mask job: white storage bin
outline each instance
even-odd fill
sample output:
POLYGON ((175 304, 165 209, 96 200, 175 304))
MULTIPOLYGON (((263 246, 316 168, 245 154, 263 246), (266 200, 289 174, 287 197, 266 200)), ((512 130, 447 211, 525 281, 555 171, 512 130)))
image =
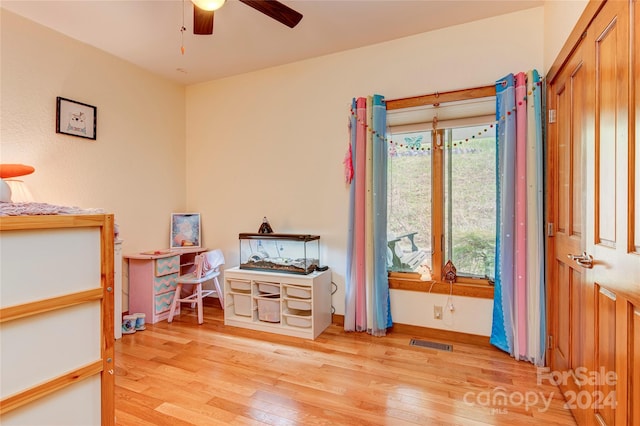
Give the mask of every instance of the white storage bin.
POLYGON ((311 287, 288 286, 286 286, 286 295, 297 298, 306 299, 311 299, 312 295, 312 291, 311 287))
POLYGON ((303 328, 310 328, 312 325, 312 320, 311 311, 288 310, 286 314, 284 314, 285 323, 290 326, 298 327, 303 328))
POLYGON ((250 294, 230 293, 233 299, 234 309, 235 314, 241 316, 245 316, 249 317, 252 313, 251 308, 251 298, 250 294))
POLYGON ((255 281, 255 282, 258 287, 259 292, 263 294, 268 294, 270 295, 275 294, 279 295, 280 293, 280 285, 277 283, 265 282, 259 281, 255 281))
POLYGON ((240 280, 228 280, 230 287, 232 291, 251 292, 251 285, 250 281, 240 280))
POLYGON ((274 323, 280 323, 280 301, 279 294, 268 294, 270 295, 254 296, 257 303, 258 311, 258 319, 262 321, 274 323))
POLYGON ((286 299, 286 307, 290 309, 300 310, 305 311, 309 311, 312 309, 312 305, 310 300, 296 299, 286 299))

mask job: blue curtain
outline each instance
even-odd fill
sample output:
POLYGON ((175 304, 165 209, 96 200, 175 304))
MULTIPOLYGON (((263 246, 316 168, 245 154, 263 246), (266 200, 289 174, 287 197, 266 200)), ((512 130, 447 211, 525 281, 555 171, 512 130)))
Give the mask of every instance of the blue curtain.
POLYGON ((540 77, 536 69, 527 73, 509 74, 496 82, 497 156, 497 228, 494 305, 491 343, 517 359, 526 360, 539 365, 544 365, 546 328, 544 265, 543 167, 542 86, 540 77))
POLYGON ((350 118, 350 141, 349 154, 345 160, 347 170, 353 170, 346 173, 350 194, 350 201, 345 294, 345 322, 344 327, 346 331, 365 331, 376 336, 385 336, 387 328, 392 325, 386 263, 387 253, 387 142, 385 137, 386 127, 386 105, 383 97, 378 94, 368 98, 353 99, 350 118))

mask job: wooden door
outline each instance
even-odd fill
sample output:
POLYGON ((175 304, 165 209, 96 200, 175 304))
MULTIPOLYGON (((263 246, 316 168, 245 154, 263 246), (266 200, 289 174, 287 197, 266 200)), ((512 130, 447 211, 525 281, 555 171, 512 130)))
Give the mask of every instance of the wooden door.
POLYGON ((568 373, 559 385, 579 424, 616 425, 640 424, 640 268, 640 216, 637 202, 640 186, 638 135, 638 79, 640 64, 639 14, 636 1, 610 0, 603 3, 565 63, 549 81, 549 108, 557 115, 549 126, 549 219, 555 229, 549 240, 549 332, 552 338, 548 359, 552 371, 568 373))
POLYGON ((640 298, 640 262, 634 202, 637 198, 637 163, 635 157, 635 114, 632 71, 630 67, 630 30, 638 15, 631 12, 635 5, 628 1, 608 1, 593 22, 587 38, 591 46, 589 62, 594 82, 594 143, 587 156, 587 178, 590 183, 587 199, 587 221, 590 225, 586 250, 593 258, 593 268, 587 271, 587 281, 595 288, 596 337, 595 358, 596 366, 604 372, 614 374, 615 380, 597 380, 594 386, 594 395, 602 395, 602 402, 593 404, 590 418, 602 425, 627 425, 633 408, 632 399, 639 405, 637 389, 633 393, 631 372, 634 368, 632 345, 639 332, 632 319, 637 311, 640 298))
MULTIPOLYGON (((633 176, 629 189, 630 198, 628 207, 631 211, 628 232, 630 239, 630 251, 636 254, 640 254, 640 4, 635 0, 632 4, 632 29, 633 33, 632 44, 633 71, 630 75, 631 86, 629 92, 634 96, 630 106, 630 128, 631 142, 629 146, 630 176, 633 176)), ((630 351, 628 358, 628 362, 631 366, 630 370, 629 385, 627 392, 629 403, 629 410, 628 417, 630 424, 640 425, 640 306, 639 283, 635 287, 635 294, 630 315, 629 347, 630 351)), ((640 273, 635 273, 636 280, 639 280, 640 273)))
POLYGON ((549 169, 550 179, 549 200, 550 204, 549 233, 552 237, 549 254, 550 274, 548 282, 551 347, 549 364, 552 371, 566 373, 566 379, 558 380, 562 393, 577 393, 581 390, 574 380, 569 380, 577 368, 593 365, 593 359, 585 348, 593 345, 593 317, 592 290, 586 285, 585 268, 573 259, 586 250, 585 195, 585 183, 586 149, 593 115, 589 111, 589 76, 585 55, 586 44, 583 39, 577 47, 569 60, 549 87, 548 107, 550 111, 549 136, 549 169))

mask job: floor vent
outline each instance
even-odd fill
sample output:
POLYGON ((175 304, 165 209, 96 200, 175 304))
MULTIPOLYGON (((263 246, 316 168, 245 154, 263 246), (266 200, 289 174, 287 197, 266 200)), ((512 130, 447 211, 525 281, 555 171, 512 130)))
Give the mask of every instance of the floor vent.
POLYGON ((417 346, 435 349, 452 352, 452 345, 434 342, 416 339, 411 339, 410 341, 410 345, 413 346, 417 346))

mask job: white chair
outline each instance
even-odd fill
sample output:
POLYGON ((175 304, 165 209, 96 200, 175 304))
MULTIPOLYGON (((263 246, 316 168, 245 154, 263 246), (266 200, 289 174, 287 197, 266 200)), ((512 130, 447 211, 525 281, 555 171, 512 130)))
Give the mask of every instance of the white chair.
POLYGON ((221 250, 217 249, 197 255, 194 262, 195 268, 193 272, 179 276, 176 280, 176 288, 168 319, 171 324, 178 303, 191 303, 192 307, 197 303, 198 315, 198 323, 203 324, 203 298, 211 295, 216 294, 223 309, 224 309, 223 293, 218 278, 220 274, 220 268, 224 263, 224 257, 221 250), (186 297, 182 297, 182 290, 185 285, 193 287, 192 294, 186 297), (212 279, 216 289, 207 289, 203 290, 202 284, 212 279))

